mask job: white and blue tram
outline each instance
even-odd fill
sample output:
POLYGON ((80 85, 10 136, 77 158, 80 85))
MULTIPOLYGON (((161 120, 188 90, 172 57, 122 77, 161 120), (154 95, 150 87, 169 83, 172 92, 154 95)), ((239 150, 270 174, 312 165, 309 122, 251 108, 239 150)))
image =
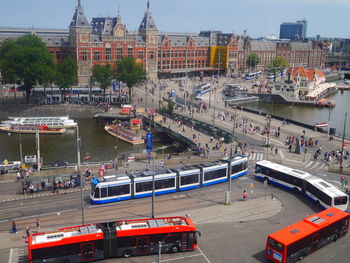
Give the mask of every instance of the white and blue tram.
MULTIPOLYGON (((171 169, 154 170, 155 180, 155 195, 165 194, 193 189, 207 186, 227 181, 229 177, 229 165, 231 162, 231 180, 244 175, 248 172, 247 157, 239 155, 235 155, 232 159, 215 161, 202 164, 171 169)), ((145 171, 127 176, 123 175, 119 176, 105 176, 101 178, 92 180, 91 185, 91 192, 90 199, 93 204, 99 204, 119 201, 150 196, 152 195, 153 181, 152 183, 153 171, 145 171)))

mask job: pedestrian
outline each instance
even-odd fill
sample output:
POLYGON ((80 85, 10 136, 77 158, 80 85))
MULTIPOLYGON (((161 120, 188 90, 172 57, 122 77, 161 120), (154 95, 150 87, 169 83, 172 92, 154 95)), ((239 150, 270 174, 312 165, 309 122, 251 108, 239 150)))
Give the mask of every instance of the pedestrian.
POLYGON ((278 150, 277 146, 275 149, 275 154, 277 157, 278 150))
POLYGON ((21 175, 19 171, 17 173, 17 177, 16 182, 20 182, 21 178, 21 175))
POLYGON ((242 194, 242 201, 245 201, 247 198, 247 193, 245 189, 242 194))
POLYGON ((292 145, 290 143, 288 147, 289 151, 290 153, 292 149, 292 145))
POLYGON ((41 219, 37 218, 36 222, 37 234, 39 232, 40 228, 40 220, 41 219))
POLYGON ((161 159, 160 164, 161 168, 164 169, 164 161, 162 160, 161 159))
POLYGON ((28 239, 30 235, 30 230, 28 225, 26 228, 26 235, 28 239))
POLYGON ((16 234, 17 232, 16 224, 14 220, 12 222, 12 234, 16 234))
POLYGON ((250 192, 252 198, 254 194, 254 184, 252 181, 249 186, 250 188, 250 192))

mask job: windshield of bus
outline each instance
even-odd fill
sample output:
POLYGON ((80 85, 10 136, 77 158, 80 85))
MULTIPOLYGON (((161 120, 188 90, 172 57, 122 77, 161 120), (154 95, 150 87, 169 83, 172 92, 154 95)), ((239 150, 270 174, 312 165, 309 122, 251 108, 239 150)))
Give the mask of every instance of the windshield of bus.
POLYGON ((342 205, 346 205, 348 202, 348 197, 346 196, 343 196, 339 197, 335 197, 334 200, 334 204, 335 206, 342 205))
POLYGON ((278 242, 271 238, 268 239, 268 244, 275 249, 279 251, 283 251, 284 249, 284 245, 278 242))

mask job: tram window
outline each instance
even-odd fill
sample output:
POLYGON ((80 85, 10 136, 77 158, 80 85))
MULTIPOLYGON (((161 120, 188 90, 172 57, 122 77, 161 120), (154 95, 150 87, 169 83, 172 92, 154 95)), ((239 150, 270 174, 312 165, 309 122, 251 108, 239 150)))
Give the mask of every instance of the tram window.
POLYGON ((101 188, 101 198, 107 197, 107 188, 101 188))
POLYGON ((117 186, 113 186, 108 188, 108 195, 111 196, 123 195, 128 194, 130 193, 130 189, 129 185, 121 185, 117 186))
POLYGON ((155 182, 155 189, 158 190, 156 189, 161 189, 170 188, 175 186, 175 178, 173 178, 169 179, 157 180, 155 182))
POLYGON ((192 174, 194 175, 190 175, 182 176, 181 179, 181 185, 186 185, 191 184, 198 183, 199 179, 199 178, 198 174, 192 174))
POLYGON ((243 170, 244 170, 243 165, 243 163, 239 163, 241 164, 232 165, 231 172, 233 174, 240 172, 243 170))
POLYGON ((94 197, 96 198, 100 198, 100 188, 98 187, 96 187, 94 193, 94 197))
POLYGON ((208 172, 205 172, 204 179, 206 181, 215 179, 219 178, 224 177, 227 175, 226 172, 226 168, 222 168, 224 169, 220 169, 208 172))
POLYGON ((138 192, 151 191, 152 189, 152 183, 151 181, 149 182, 136 183, 136 192, 138 192))

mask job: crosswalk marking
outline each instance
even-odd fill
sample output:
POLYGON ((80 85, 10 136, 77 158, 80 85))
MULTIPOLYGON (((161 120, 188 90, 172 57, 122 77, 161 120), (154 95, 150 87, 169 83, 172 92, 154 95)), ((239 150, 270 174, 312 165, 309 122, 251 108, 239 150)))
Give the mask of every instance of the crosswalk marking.
POLYGON ((10 249, 9 258, 9 263, 20 263, 25 262, 25 252, 23 248, 12 248, 10 249))
POLYGON ((264 159, 264 153, 255 152, 253 153, 248 154, 248 160, 252 160, 252 161, 254 160, 259 161, 264 159))
POLYGON ((323 170, 325 168, 326 164, 323 162, 315 161, 311 161, 305 165, 304 168, 309 168, 311 170, 323 170))

